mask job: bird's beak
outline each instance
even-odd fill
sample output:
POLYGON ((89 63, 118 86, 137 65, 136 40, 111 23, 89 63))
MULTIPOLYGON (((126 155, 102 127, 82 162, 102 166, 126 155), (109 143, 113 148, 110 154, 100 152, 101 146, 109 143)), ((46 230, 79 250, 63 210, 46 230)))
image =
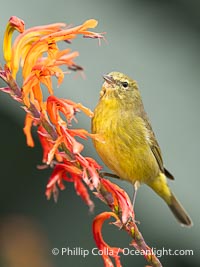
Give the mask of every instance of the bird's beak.
POLYGON ((110 84, 114 82, 114 80, 112 76, 107 75, 103 75, 104 80, 108 83, 110 84))

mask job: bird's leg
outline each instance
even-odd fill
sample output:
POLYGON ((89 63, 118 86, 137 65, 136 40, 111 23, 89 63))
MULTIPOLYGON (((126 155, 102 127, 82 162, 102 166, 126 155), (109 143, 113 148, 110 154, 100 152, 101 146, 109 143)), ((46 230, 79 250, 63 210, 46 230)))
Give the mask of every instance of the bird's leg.
POLYGON ((137 180, 134 184, 134 187, 133 200, 132 202, 133 208, 134 209, 135 202, 138 189, 140 186, 140 182, 138 181, 137 180))
POLYGON ((108 177, 119 179, 120 179, 120 177, 114 174, 106 172, 100 172, 101 177, 107 176, 108 177))

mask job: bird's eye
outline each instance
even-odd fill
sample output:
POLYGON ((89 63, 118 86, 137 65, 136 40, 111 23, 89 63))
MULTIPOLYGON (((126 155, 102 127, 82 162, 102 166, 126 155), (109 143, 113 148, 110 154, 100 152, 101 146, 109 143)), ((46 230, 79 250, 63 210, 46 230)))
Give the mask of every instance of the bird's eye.
POLYGON ((126 82, 122 82, 122 86, 125 88, 129 87, 128 86, 128 82, 124 81, 126 82))

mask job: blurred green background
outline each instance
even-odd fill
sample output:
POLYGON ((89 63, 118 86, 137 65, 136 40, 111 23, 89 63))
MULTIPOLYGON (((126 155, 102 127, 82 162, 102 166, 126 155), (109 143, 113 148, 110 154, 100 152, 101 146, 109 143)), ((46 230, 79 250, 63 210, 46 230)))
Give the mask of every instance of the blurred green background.
MULTIPOLYGON (((122 71, 138 81, 146 109, 163 152, 165 165, 175 176, 175 182, 169 182, 171 187, 193 219, 194 225, 191 229, 181 228, 174 219, 166 205, 146 185, 140 188, 136 202, 136 219, 140 221, 139 227, 148 245, 157 249, 194 249, 194 256, 164 256, 160 259, 164 266, 199 266, 200 258, 200 232, 199 167, 200 97, 199 85, 200 81, 200 25, 199 14, 200 2, 196 0, 161 0, 109 0, 74 0, 12 1, 1 1, 1 12, 0 43, 2 44, 4 30, 10 16, 15 15, 23 19, 28 27, 56 22, 72 23, 76 25, 90 18, 95 18, 100 22, 96 32, 107 32, 106 36, 107 42, 98 47, 98 41, 79 38, 73 42, 72 49, 80 51, 80 57, 75 61, 84 67, 86 76, 85 80, 73 73, 67 76, 59 89, 55 88, 55 95, 77 101, 93 109, 97 103, 102 80, 102 74, 112 71, 122 71)), ((7 95, 0 93, 0 175, 1 179, 0 196, 0 266, 6 267, 45 266, 63 267, 68 266, 103 266, 101 257, 89 255, 85 259, 81 256, 52 256, 51 249, 65 247, 73 248, 78 247, 91 250, 95 245, 91 232, 91 226, 94 216, 105 210, 105 206, 93 197, 96 205, 95 214, 89 214, 88 209, 75 193, 72 184, 67 184, 66 190, 60 193, 57 205, 52 200, 47 201, 44 194, 47 181, 50 174, 50 170, 38 171, 35 166, 41 163, 42 151, 36 137, 36 147, 32 149, 26 146, 22 129, 24 121, 24 111, 7 95)), ((106 240, 110 245, 127 247, 132 240, 124 233, 107 224, 102 230, 106 240)), ((122 256, 123 266, 145 266, 146 262, 142 256, 122 256)), ((89 140, 85 147, 84 154, 96 158, 100 162, 89 140)), ((79 126, 90 130, 90 120, 79 114, 79 126)), ((118 182, 131 196, 133 191, 130 185, 125 182, 118 182)), ((3 66, 3 56, 0 52, 0 61, 3 66)))

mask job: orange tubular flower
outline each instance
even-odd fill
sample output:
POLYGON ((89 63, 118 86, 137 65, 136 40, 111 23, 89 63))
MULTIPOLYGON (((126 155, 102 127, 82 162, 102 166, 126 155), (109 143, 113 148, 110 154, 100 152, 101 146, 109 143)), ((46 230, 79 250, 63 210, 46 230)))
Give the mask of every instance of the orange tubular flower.
POLYGON ((34 121, 34 120, 33 116, 29 113, 27 113, 25 119, 25 125, 23 129, 24 133, 26 136, 27 145, 31 147, 34 147, 34 143, 31 132, 32 125, 34 121))
POLYGON ((63 181, 64 179, 68 181, 73 181, 69 178, 67 177, 66 172, 75 172, 79 173, 80 171, 79 169, 71 168, 71 165, 70 167, 65 164, 57 164, 55 167, 47 185, 46 191, 46 195, 49 200, 50 197, 53 192, 54 200, 57 201, 58 195, 58 190, 56 184, 58 185, 61 190, 64 190, 65 188, 63 181))
POLYGON ((102 228, 104 221, 110 218, 110 217, 114 217, 118 222, 118 218, 115 213, 111 212, 104 212, 96 216, 93 222, 93 235, 97 246, 100 251, 104 262, 104 266, 107 267, 114 267, 114 266, 110 258, 111 257, 113 257, 115 259, 116 267, 121 267, 119 252, 123 252, 123 249, 116 247, 111 247, 103 240, 102 233, 102 228))
POLYGON ((93 212, 94 208, 94 204, 92 200, 90 198, 88 191, 82 181, 82 177, 75 175, 71 176, 73 177, 74 183, 74 187, 76 191, 77 195, 79 195, 83 200, 89 207, 90 212, 93 212))
POLYGON ((88 185, 91 190, 96 189, 97 189, 100 183, 100 179, 99 175, 97 171, 101 170, 103 168, 99 165, 98 165, 96 161, 91 158, 87 157, 84 157, 80 154, 76 154, 75 157, 78 163, 79 163, 83 170, 83 178, 84 182, 88 185))
POLYGON ((58 147, 55 147, 54 144, 55 143, 51 138, 51 137, 48 133, 41 124, 38 128, 38 135, 41 145, 43 149, 43 158, 42 162, 46 164, 48 164, 49 159, 51 154, 53 153, 53 154, 53 158, 55 154, 55 157, 58 162, 62 162, 63 160, 63 159, 59 152, 58 147), (53 152, 52 151, 53 149, 53 152))
POLYGON ((125 191, 115 184, 111 183, 109 180, 105 179, 101 179, 101 185, 103 186, 102 195, 99 197, 101 198, 103 197, 113 211, 120 217, 123 224, 126 224, 129 220, 130 219, 134 220, 134 214, 133 207, 129 198, 129 197, 125 191), (112 197, 111 199, 110 195, 111 193, 112 197), (106 194, 109 192, 109 195, 106 194))
POLYGON ((12 37, 14 30, 16 30, 21 33, 24 31, 24 21, 15 16, 12 16, 9 21, 7 25, 7 26, 4 37, 3 48, 4 58, 6 62, 8 67, 10 67, 10 65, 12 58, 11 45, 12 37))
POLYGON ((94 207, 94 203, 91 200, 87 190, 83 183, 82 178, 82 170, 81 170, 73 164, 75 163, 65 160, 64 161, 64 162, 56 165, 50 178, 46 188, 46 195, 48 199, 50 198, 51 194, 53 194, 54 200, 57 201, 58 195, 58 190, 56 185, 56 183, 61 190, 65 189, 65 187, 63 183, 63 181, 73 182, 74 183, 74 187, 76 191, 77 195, 79 195, 85 202, 90 208, 90 211, 92 211, 94 207))
MULTIPOLYGON (((60 130, 60 126, 65 125, 67 124, 61 118, 59 114, 59 112, 62 112, 66 119, 69 125, 74 118, 75 120, 75 114, 80 110, 90 117, 94 116, 93 115, 93 114, 90 110, 79 103, 78 104, 70 100, 59 98, 58 98, 54 96, 49 96, 47 99, 47 107, 46 107, 49 117, 51 121, 57 128, 58 133, 60 133, 59 128, 60 130)), ((84 130, 82 130, 82 134, 84 130)))
POLYGON ((59 112, 60 112, 64 115, 66 119, 68 124, 70 124, 73 118, 74 120, 75 118, 75 113, 79 110, 76 108, 76 104, 71 101, 66 100, 64 99, 60 99, 54 96, 49 96, 47 99, 47 104, 46 108, 47 108, 48 115, 51 121, 56 127, 58 134, 61 134, 61 126, 67 126, 66 122, 61 118, 59 112))
POLYGON ((74 136, 78 136, 82 138, 87 139, 87 135, 93 137, 93 135, 89 134, 86 130, 82 129, 68 129, 67 125, 71 125, 71 122, 73 119, 76 120, 75 115, 80 109, 88 115, 91 116, 94 114, 87 108, 86 108, 79 103, 77 104, 69 100, 63 99, 58 99, 57 97, 53 96, 49 96, 47 100, 47 102, 46 107, 48 116, 52 124, 55 126, 58 137, 56 141, 54 143, 54 147, 52 147, 52 149, 49 153, 47 164, 50 164, 53 159, 54 155, 54 153, 58 147, 62 144, 64 144, 67 149, 68 149, 70 153, 75 154, 76 154, 80 153, 83 149, 83 145, 75 140, 74 136), (66 120, 65 122, 63 119, 60 115, 60 111, 64 116, 66 120))

